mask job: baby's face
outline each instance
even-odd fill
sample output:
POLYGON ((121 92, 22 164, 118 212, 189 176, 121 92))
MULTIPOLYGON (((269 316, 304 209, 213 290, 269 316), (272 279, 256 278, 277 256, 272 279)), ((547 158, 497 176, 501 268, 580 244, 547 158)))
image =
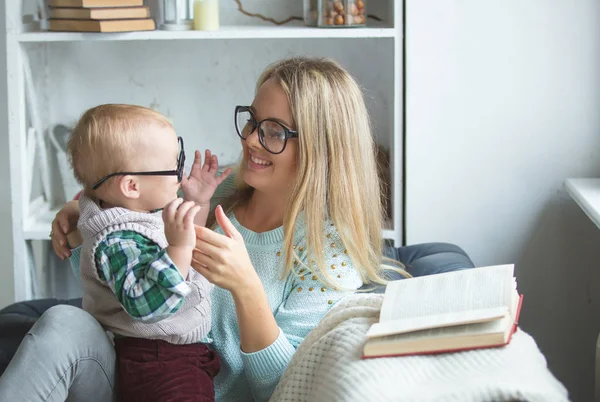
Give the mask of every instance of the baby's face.
MULTIPOLYGON (((177 169, 179 152, 180 154, 179 144, 176 133, 172 128, 153 125, 144 130, 142 148, 137 156, 139 160, 140 171, 168 171, 177 169)), ((148 211, 163 208, 171 201, 177 197, 177 193, 180 187, 177 176, 172 175, 168 176, 139 176, 140 184, 140 201, 148 211)))

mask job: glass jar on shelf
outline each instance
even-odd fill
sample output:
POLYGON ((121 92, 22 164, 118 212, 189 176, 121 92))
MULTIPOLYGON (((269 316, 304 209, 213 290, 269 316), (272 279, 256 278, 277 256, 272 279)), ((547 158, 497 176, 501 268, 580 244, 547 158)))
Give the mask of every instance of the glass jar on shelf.
POLYGON ((162 0, 162 16, 163 22, 160 29, 167 30, 177 31, 186 30, 190 30, 193 28, 194 10, 194 0, 162 0))
POLYGON ((307 26, 328 27, 334 28, 339 27, 358 27, 366 25, 366 0, 304 0, 304 21, 307 26))

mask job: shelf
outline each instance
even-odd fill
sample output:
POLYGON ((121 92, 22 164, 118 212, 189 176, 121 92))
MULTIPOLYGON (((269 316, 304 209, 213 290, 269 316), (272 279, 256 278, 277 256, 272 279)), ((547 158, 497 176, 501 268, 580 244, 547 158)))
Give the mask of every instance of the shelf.
POLYGON ((25 224, 24 231, 24 236, 25 240, 49 240, 49 234, 51 230, 51 224, 55 216, 59 209, 50 209, 52 210, 47 210, 38 216, 33 218, 25 224))
POLYGON ((600 228, 600 178, 587 178, 583 179, 567 179, 565 182, 565 188, 570 195, 594 223, 600 228))
POLYGON ((291 39, 296 38, 301 39, 320 38, 324 39, 333 38, 391 38, 396 36, 397 32, 394 28, 384 27, 346 28, 329 29, 325 28, 315 28, 299 26, 224 26, 219 31, 170 31, 162 30, 122 33, 103 33, 39 32, 24 32, 16 35, 18 41, 22 43, 94 41, 131 41, 154 40, 193 40, 216 39, 291 39))

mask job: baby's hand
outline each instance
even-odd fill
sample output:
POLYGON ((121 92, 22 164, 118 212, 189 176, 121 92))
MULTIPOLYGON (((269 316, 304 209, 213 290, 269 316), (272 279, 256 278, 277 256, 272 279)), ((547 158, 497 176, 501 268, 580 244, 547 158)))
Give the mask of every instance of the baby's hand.
POLYGON ((168 204, 163 211, 163 216, 165 235, 170 246, 195 248, 196 238, 194 227, 194 216, 200 211, 200 207, 195 205, 193 201, 184 202, 182 198, 177 198, 168 204))
POLYGON ((197 204, 204 206, 208 206, 213 195, 217 188, 231 173, 231 169, 227 169, 219 177, 215 176, 219 168, 217 155, 212 155, 208 148, 205 152, 205 157, 204 164, 202 164, 201 155, 200 151, 196 150, 194 160, 189 177, 184 177, 181 183, 185 199, 193 201, 197 204))

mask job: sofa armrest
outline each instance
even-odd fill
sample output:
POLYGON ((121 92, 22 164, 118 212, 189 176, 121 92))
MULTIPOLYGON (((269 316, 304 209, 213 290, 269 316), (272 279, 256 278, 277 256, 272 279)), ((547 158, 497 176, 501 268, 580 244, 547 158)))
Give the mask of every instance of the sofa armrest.
MULTIPOLYGON (((455 245, 447 243, 425 243, 414 245, 395 248, 391 247, 384 249, 384 255, 403 264, 407 272, 414 277, 450 272, 465 269, 473 268, 474 264, 463 249, 455 245)), ((386 286, 374 286, 370 284, 362 287, 361 290, 376 293, 383 293, 386 286)), ((392 271, 386 271, 387 280, 395 280, 404 278, 398 272, 392 271)))

